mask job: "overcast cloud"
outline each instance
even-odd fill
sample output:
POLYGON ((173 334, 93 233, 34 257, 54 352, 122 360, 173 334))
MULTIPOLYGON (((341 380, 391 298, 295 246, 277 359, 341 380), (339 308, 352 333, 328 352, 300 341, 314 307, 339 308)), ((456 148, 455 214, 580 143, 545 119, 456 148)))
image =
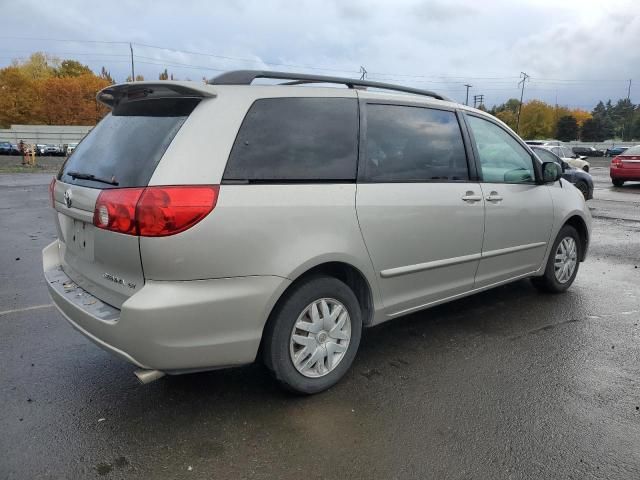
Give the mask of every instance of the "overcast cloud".
POLYGON ((525 90, 525 99, 536 98, 565 105, 591 109, 599 99, 627 97, 628 78, 634 79, 631 94, 633 103, 640 103, 640 1, 504 1, 484 2, 467 0, 383 1, 295 1, 273 0, 249 1, 127 1, 93 2, 77 0, 36 1, 32 0, 0 0, 3 22, 0 31, 0 66, 8 65, 13 57, 24 57, 36 50, 83 61, 98 72, 103 64, 119 82, 130 73, 129 45, 16 39, 11 37, 135 42, 136 72, 152 80, 166 67, 178 78, 202 79, 230 69, 259 68, 356 76, 361 64, 368 70, 368 77, 436 90, 464 102, 466 82, 473 85, 469 95, 484 94, 488 106, 519 96, 518 79, 521 70, 532 76, 525 90), (140 46, 145 44, 235 58, 229 59, 140 46))

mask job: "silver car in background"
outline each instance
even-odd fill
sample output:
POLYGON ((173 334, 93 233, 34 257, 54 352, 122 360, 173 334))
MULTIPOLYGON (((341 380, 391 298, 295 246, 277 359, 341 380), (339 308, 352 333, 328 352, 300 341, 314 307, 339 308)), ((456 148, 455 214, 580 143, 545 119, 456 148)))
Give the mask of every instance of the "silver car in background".
POLYGON ((540 163, 524 142, 499 120, 483 112, 448 101, 437 93, 366 81, 273 72, 238 71, 221 75, 206 85, 189 82, 140 82, 111 86, 100 92, 97 100, 113 109, 77 147, 50 186, 58 239, 43 250, 44 275, 55 304, 72 326, 103 348, 138 366, 137 376, 145 383, 167 374, 180 374, 263 361, 282 385, 292 391, 309 394, 331 387, 346 373, 355 358, 363 328, 526 277, 542 290, 561 293, 572 284, 589 246, 591 218, 581 193, 562 178, 555 162, 540 163), (286 79, 282 85, 251 85, 255 78, 286 79), (302 83, 341 84, 350 87, 306 86, 302 83))

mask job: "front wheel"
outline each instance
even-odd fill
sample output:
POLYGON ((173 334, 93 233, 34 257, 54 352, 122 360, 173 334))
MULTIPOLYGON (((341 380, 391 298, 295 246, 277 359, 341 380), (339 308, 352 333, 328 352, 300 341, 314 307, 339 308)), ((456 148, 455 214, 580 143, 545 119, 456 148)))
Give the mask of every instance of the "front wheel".
POLYGON ((625 181, 617 179, 612 179, 612 182, 615 187, 622 187, 625 181))
POLYGON ((578 271, 582 250, 581 240, 575 228, 569 225, 565 225, 560 231, 554 243, 547 262, 544 275, 540 277, 536 277, 532 278, 532 282, 539 290, 551 293, 560 293, 566 291, 574 281, 578 271))
POLYGON ((313 394, 328 389, 339 381, 349 369, 356 355, 360 341, 362 329, 361 310, 356 296, 348 286, 336 278, 323 276, 308 278, 294 288, 275 309, 270 319, 265 332, 263 356, 266 366, 285 389, 302 394, 313 394))
POLYGON ((583 168, 583 172, 584 171, 588 173, 589 171, 589 166, 585 166, 587 165, 583 166, 582 170, 583 168))

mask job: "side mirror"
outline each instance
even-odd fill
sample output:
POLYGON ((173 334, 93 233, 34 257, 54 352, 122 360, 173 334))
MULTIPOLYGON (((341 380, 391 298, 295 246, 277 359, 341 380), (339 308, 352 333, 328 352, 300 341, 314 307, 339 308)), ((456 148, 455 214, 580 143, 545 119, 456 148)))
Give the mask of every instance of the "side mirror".
POLYGON ((544 162, 542 165, 542 177, 543 183, 552 183, 559 180, 561 177, 562 170, 560 165, 555 162, 544 162))

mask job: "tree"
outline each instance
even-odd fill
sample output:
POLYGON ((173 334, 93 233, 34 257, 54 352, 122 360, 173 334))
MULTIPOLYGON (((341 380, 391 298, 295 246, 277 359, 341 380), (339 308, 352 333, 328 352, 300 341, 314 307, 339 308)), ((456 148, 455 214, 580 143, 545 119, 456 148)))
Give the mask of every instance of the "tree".
POLYGON ((56 75, 56 69, 60 63, 59 59, 55 57, 49 56, 41 52, 31 54, 28 60, 24 62, 20 62, 16 60, 13 61, 13 66, 21 69, 24 74, 32 80, 41 80, 56 75))
POLYGON ((96 92, 111 84, 106 80, 96 76, 91 73, 74 77, 54 77, 47 79, 40 83, 40 96, 42 100, 41 107, 42 117, 45 123, 59 125, 91 125, 96 123, 107 113, 108 109, 96 101, 96 92))
POLYGON ((38 111, 39 99, 37 86, 35 81, 26 74, 21 67, 11 66, 0 70, 0 127, 9 128, 11 124, 24 124, 37 123, 38 119, 38 111))
POLYGON ((80 63, 80 62, 73 60, 64 60, 56 70, 56 75, 59 77, 77 77, 81 75, 88 74, 94 74, 89 67, 80 63))
POLYGON ((571 115, 566 115, 559 118, 556 128, 556 139, 563 141, 570 141, 578 139, 579 129, 578 124, 576 119, 571 115))
MULTIPOLYGON (((142 75, 136 75, 135 77, 135 81, 144 81, 144 76, 142 75)), ((126 79, 126 82, 132 82, 130 74, 126 79)))
POLYGON ((111 76, 109 71, 103 66, 102 67, 101 72, 99 76, 101 78, 108 81, 110 85, 111 84, 114 84, 115 82, 113 78, 111 76))
POLYGON ((600 142, 604 140, 608 137, 604 124, 603 120, 598 116, 594 116, 594 117, 585 121, 581 129, 580 137, 582 141, 591 142, 600 142))
POLYGON ((523 138, 530 139, 538 139, 551 138, 555 133, 555 116, 553 107, 539 100, 532 100, 522 106, 520 122, 520 134, 523 138))
POLYGON ((169 79, 169 75, 167 70, 165 67, 164 71, 159 74, 159 80, 167 80, 169 79))

